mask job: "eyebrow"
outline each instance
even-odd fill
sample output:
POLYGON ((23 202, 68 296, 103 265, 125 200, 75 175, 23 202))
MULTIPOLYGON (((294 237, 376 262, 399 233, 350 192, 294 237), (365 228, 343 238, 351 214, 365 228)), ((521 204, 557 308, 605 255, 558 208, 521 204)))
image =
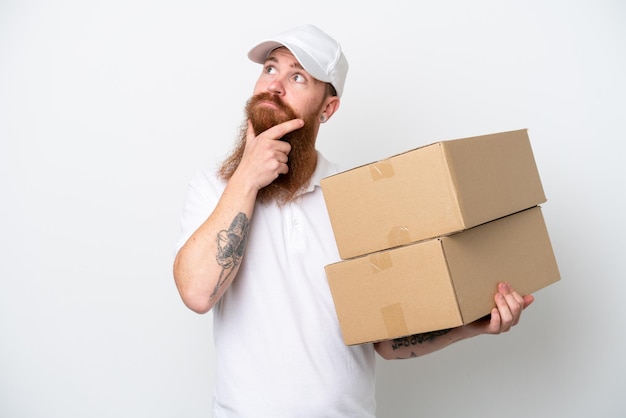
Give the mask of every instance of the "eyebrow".
MULTIPOLYGON (((290 64, 291 69, 292 68, 297 68, 306 71, 302 66, 297 60, 293 60, 295 61, 290 64)), ((268 62, 277 63, 278 63, 278 59, 277 58, 273 56, 268 56, 270 57, 266 58, 265 63, 266 65, 268 62)))

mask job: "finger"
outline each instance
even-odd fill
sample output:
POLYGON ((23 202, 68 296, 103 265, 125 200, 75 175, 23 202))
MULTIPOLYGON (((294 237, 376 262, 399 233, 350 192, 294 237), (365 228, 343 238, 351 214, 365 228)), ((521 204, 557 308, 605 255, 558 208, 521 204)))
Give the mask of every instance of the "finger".
POLYGON ((252 125, 252 123, 248 118, 247 123, 246 138, 245 147, 247 149, 248 149, 254 146, 253 144, 256 136, 252 125))
POLYGON ((526 305, 525 306, 525 301, 523 297, 516 292, 514 292, 515 299, 518 305, 518 310, 516 318, 514 322, 514 326, 518 324, 521 318, 522 313, 526 305))
POLYGON ((504 295, 506 300, 513 317, 512 326, 515 326, 519 322, 524 305, 524 300, 516 291, 512 290, 508 295, 504 295))
POLYGON ((269 139, 279 140, 287 134, 300 128, 304 125, 304 121, 301 119, 294 119, 281 123, 270 128, 261 134, 265 137, 269 139))
POLYGON ((526 305, 525 299, 518 293, 507 283, 503 283, 499 288, 504 295, 510 310, 513 318, 511 326, 514 326, 518 324, 520 320, 522 312, 526 305))
POLYGON ((287 164, 288 160, 288 155, 285 153, 281 152, 277 152, 276 157, 277 161, 283 164, 287 164))
POLYGON ((500 327, 500 332, 507 332, 511 327, 514 320, 514 316, 511 311, 507 300, 505 296, 501 293, 496 293, 495 298, 496 306, 501 320, 500 327))
POLYGON ((499 293, 503 295, 509 306, 513 311, 516 311, 518 306, 523 305, 523 298, 513 289, 511 287, 508 283, 504 282, 498 284, 498 289, 499 293))
POLYGON ((500 333, 501 325, 501 317, 498 309, 497 308, 493 308, 491 312, 491 316, 489 324, 489 333, 493 334, 497 334, 500 333))
POLYGON ((523 306, 523 300, 522 296, 520 296, 518 292, 511 288, 511 290, 510 294, 513 298, 515 301, 515 303, 521 305, 519 306, 523 306))
POLYGON ((523 297, 524 303, 524 309, 531 305, 534 301, 535 300, 533 295, 526 295, 523 297))
MULTIPOLYGON (((274 155, 278 161, 284 164, 287 162, 287 155, 291 149, 291 145, 286 142, 273 142, 275 138, 273 138, 272 132, 276 132, 273 127, 257 136, 256 135, 251 121, 248 118, 247 122, 246 141, 246 148, 251 148, 262 142, 264 138, 271 142, 270 148, 275 151, 277 151, 274 155), (265 134, 269 132, 269 135, 265 134)), ((279 171, 283 174, 287 171, 285 167, 279 171)))
POLYGON ((289 172, 289 168, 287 164, 285 163, 281 163, 279 168, 277 172, 279 173, 277 174, 283 174, 283 175, 288 173, 289 172))

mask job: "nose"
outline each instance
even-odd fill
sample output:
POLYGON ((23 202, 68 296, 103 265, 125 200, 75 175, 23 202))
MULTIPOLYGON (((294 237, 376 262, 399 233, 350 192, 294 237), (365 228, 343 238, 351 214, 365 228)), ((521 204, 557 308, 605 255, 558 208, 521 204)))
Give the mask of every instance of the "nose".
POLYGON ((267 85, 267 90, 271 93, 281 96, 284 94, 284 88, 282 83, 280 79, 276 78, 275 78, 267 85))

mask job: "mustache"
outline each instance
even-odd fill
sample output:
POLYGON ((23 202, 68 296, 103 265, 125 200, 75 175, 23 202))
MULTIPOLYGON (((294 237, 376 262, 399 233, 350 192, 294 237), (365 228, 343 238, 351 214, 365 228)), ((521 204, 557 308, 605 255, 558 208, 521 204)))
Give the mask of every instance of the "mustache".
POLYGON ((253 107, 257 105, 262 102, 269 102, 277 106, 277 108, 288 115, 293 115, 296 113, 288 105, 284 103, 280 97, 274 94, 266 92, 262 92, 252 97, 249 101, 249 107, 253 107))
MULTIPOLYGON (((274 126, 292 119, 296 118, 296 114, 290 106, 282 101, 280 97, 269 92, 262 92, 250 98, 246 106, 246 113, 249 120, 251 121, 255 134, 259 134, 274 126), (272 103, 276 108, 260 105, 260 103, 272 103)), ((291 132, 283 137, 285 140, 289 139, 291 132)))
MULTIPOLYGON (((309 116, 301 116, 305 122, 304 126, 286 134, 280 139, 291 144, 288 162, 289 172, 278 177, 271 183, 260 190, 257 196, 258 201, 264 203, 275 202, 282 204, 292 201, 303 187, 308 184, 317 164, 317 157, 315 147, 317 128, 315 121, 316 112, 312 112, 309 116)), ((272 93, 262 92, 247 99, 245 111, 247 118, 241 127, 239 140, 235 148, 231 153, 222 163, 219 170, 219 176, 226 180, 230 179, 242 160, 246 141, 248 121, 252 124, 253 131, 257 135, 278 124, 297 117, 295 113, 289 105, 284 103, 280 97, 272 93), (258 106, 260 102, 273 103, 275 107, 263 105, 258 106)))

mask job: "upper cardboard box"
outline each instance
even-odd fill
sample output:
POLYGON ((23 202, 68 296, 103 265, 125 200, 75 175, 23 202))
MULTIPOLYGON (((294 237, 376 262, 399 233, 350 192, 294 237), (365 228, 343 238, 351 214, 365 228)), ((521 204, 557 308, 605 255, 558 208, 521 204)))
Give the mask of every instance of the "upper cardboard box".
POLYGON ((342 260, 410 243, 453 233, 544 203, 546 199, 534 158, 527 131, 525 129, 467 138, 441 141, 322 179, 321 184, 339 252, 342 260))

